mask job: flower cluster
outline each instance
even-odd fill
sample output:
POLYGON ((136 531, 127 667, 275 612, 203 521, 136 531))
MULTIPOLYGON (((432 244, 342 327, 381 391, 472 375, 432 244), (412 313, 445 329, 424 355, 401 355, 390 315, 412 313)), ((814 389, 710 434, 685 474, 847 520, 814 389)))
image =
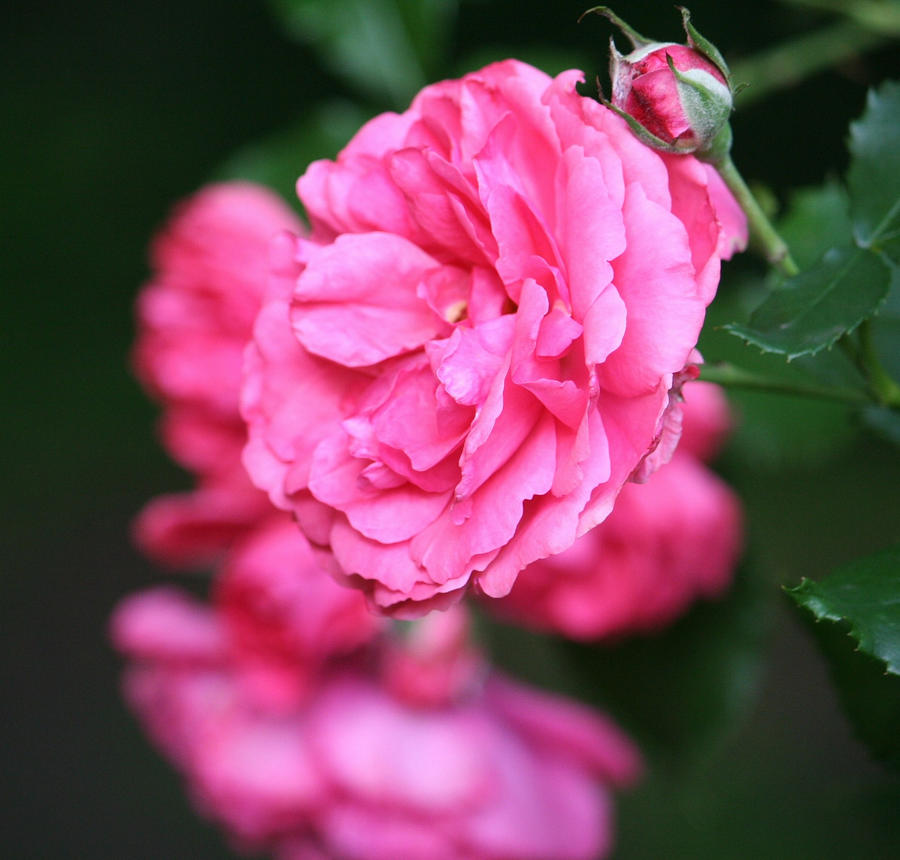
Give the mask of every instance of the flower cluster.
POLYGON ((612 835, 608 786, 628 784, 640 769, 638 754, 623 735, 603 717, 571 703, 530 690, 493 671, 471 641, 463 610, 432 617, 403 633, 369 611, 362 593, 337 584, 338 568, 330 551, 311 545, 289 517, 241 477, 240 362, 233 359, 250 338, 252 321, 261 302, 260 272, 265 266, 268 235, 296 222, 269 192, 245 184, 209 187, 178 209, 156 244, 155 278, 141 295, 135 361, 140 377, 163 404, 163 440, 174 457, 197 472, 197 490, 153 501, 137 520, 141 546, 173 566, 215 558, 218 570, 207 606, 172 588, 158 588, 124 600, 112 620, 112 640, 129 661, 124 694, 153 739, 183 773, 198 810, 222 823, 238 848, 269 851, 279 858, 567 858, 588 860, 606 852, 612 835), (196 355, 207 361, 205 372, 195 372, 196 355))
POLYGON ((713 171, 691 157, 662 155, 644 147, 615 113, 575 93, 576 72, 552 78, 512 60, 424 90, 405 114, 382 114, 363 128, 334 162, 315 162, 298 182, 312 231, 269 191, 243 183, 211 186, 179 207, 153 247, 153 279, 140 296, 134 361, 138 376, 163 407, 161 431, 168 452, 197 477, 193 491, 153 500, 139 516, 135 532, 142 549, 172 566, 213 565, 215 573, 207 604, 166 587, 124 600, 112 620, 113 641, 126 658, 125 696, 161 749, 183 773, 199 810, 221 822, 238 846, 287 859, 591 860, 607 852, 611 839, 609 789, 636 778, 639 754, 604 716, 523 686, 493 670, 473 639, 460 599, 469 589, 494 598, 494 609, 529 624, 584 639, 615 635, 665 624, 697 596, 717 593, 727 583, 740 539, 735 499, 704 465, 729 421, 722 398, 696 378, 696 340, 724 258, 745 242, 744 221, 713 171))

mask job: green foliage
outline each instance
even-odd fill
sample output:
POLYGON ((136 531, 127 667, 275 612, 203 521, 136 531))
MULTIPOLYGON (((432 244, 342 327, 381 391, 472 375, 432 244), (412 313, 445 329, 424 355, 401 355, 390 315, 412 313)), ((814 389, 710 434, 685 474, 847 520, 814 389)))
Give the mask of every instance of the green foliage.
POLYGON ((331 70, 352 87, 379 101, 398 109, 405 108, 413 94, 426 84, 444 56, 449 24, 456 12, 456 0, 332 0, 328 4, 316 0, 269 0, 290 35, 314 47, 331 70))
MULTIPOLYGON (((735 429, 728 441, 729 456, 774 470, 802 465, 819 465, 854 442, 853 405, 836 400, 786 396, 778 392, 735 387, 727 390, 736 421, 735 429)), ((757 303, 767 289, 761 277, 732 278, 723 285, 708 312, 707 321, 701 334, 699 349, 709 362, 730 362, 747 371, 788 386, 831 385, 844 389, 856 389, 860 384, 859 373, 840 349, 786 363, 781 356, 749 349, 724 329, 726 323, 745 314, 747 307, 757 303)), ((797 198, 808 202, 811 211, 816 211, 815 201, 819 192, 805 192, 797 198)), ((809 242, 809 253, 815 256, 819 251, 809 242)))
POLYGON ((821 582, 804 581, 787 592, 805 614, 815 620, 813 631, 821 650, 827 659, 843 705, 858 734, 876 757, 900 769, 900 596, 900 545, 870 557, 858 560, 841 568, 821 582))
POLYGON ((851 126, 851 164, 848 174, 849 223, 844 220, 843 195, 830 184, 819 193, 799 199, 787 221, 787 239, 798 241, 800 263, 809 267, 776 287, 753 313, 747 324, 731 323, 725 329, 763 350, 792 358, 819 353, 855 330, 857 326, 877 312, 898 276, 895 265, 900 257, 900 84, 888 83, 870 94, 864 116, 851 126), (817 244, 816 233, 827 235, 828 245, 817 262, 810 264, 810 249, 817 244))
POLYGON ((847 179, 851 200, 851 214, 855 241, 862 247, 883 251, 895 263, 900 262, 900 82, 891 81, 868 93, 866 112, 862 119, 850 125, 850 150, 852 159, 847 179))
POLYGON ((814 615, 816 619, 849 624, 849 632, 861 650, 883 661, 887 672, 900 676, 900 545, 873 556, 857 560, 840 568, 820 583, 806 580, 788 592, 796 602, 814 615))
POLYGON ((788 593, 816 622, 813 631, 823 653, 827 659, 843 705, 859 737, 878 758, 900 769, 900 733, 896 730, 900 722, 900 546, 857 561, 840 569, 824 581, 817 583, 806 580, 788 593))
POLYGON ((791 194, 789 206, 786 213, 779 221, 779 232, 790 248, 793 257, 801 269, 806 269, 819 260, 828 249, 846 244, 851 228, 848 193, 840 181, 828 180, 822 186, 800 189, 791 194))
POLYGON ((785 355, 789 360, 804 355, 813 355, 833 345, 876 311, 887 295, 893 272, 876 253, 861 248, 835 248, 826 252, 818 263, 785 282, 771 293, 755 311, 746 325, 733 323, 726 326, 727 330, 765 351, 785 355))

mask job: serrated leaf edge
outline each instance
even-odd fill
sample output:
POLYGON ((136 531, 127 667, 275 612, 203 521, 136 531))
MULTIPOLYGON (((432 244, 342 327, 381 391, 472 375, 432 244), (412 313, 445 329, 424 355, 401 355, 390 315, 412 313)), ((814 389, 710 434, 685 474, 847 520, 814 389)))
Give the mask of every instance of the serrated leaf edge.
MULTIPOLYGON (((725 324, 721 328, 738 337, 742 338, 746 344, 756 346, 764 352, 786 356, 788 361, 804 356, 813 356, 825 349, 830 349, 843 337, 852 333, 865 321, 876 315, 886 300, 891 286, 890 282, 893 272, 893 265, 882 253, 877 250, 857 245, 846 263, 838 273, 835 280, 850 268, 856 260, 858 255, 869 253, 874 255, 888 270, 889 281, 885 293, 869 312, 830 338, 796 352, 776 347, 764 341, 765 333, 759 329, 754 329, 749 325, 758 311, 776 291, 772 291, 753 312, 748 324, 734 323, 725 324)), ((830 293, 830 289, 820 293, 816 300, 804 309, 804 313, 818 304, 820 300, 830 293)), ((820 264, 824 259, 824 255, 816 264, 820 264)))
POLYGON ((845 622, 849 627, 847 635, 857 643, 855 651, 864 653, 876 660, 885 667, 885 675, 900 676, 900 666, 895 666, 890 659, 884 657, 874 651, 872 645, 864 641, 864 636, 853 621, 845 616, 825 608, 819 596, 808 591, 819 583, 804 576, 798 586, 782 586, 783 590, 792 598, 797 606, 811 613, 817 623, 824 620, 836 623, 845 622))

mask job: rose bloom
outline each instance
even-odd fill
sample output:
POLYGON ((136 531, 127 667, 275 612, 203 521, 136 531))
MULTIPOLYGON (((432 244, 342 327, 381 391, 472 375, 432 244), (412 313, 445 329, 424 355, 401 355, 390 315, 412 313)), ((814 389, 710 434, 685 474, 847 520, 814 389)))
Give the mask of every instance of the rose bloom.
POLYGON ((396 678, 404 640, 387 640, 337 661, 290 706, 285 695, 277 704, 245 675, 240 658, 244 645, 227 618, 172 589, 160 589, 131 597, 117 609, 112 626, 114 641, 131 663, 125 675, 125 696, 161 749, 183 773, 198 810, 222 823, 240 849, 270 852, 282 860, 580 860, 602 857, 611 847, 612 825, 609 786, 631 783, 640 769, 639 756, 626 738, 603 717, 576 704, 523 687, 470 660, 471 649, 456 618, 438 614, 438 630, 414 635, 408 664, 396 678), (385 646, 391 651, 388 661, 378 660, 385 646), (446 672, 454 662, 461 671, 446 672))
POLYGON ((707 383, 694 382, 684 385, 684 430, 681 444, 670 463, 657 470, 645 484, 631 484, 624 487, 610 516, 565 552, 533 564, 521 573, 508 597, 490 604, 492 609, 506 617, 539 629, 561 633, 571 638, 588 640, 656 630, 673 620, 696 598, 716 596, 729 584, 741 545, 741 511, 737 496, 697 458, 714 452, 728 423, 726 403, 720 389, 707 383))
POLYGON ((718 281, 721 260, 746 240, 744 218, 712 169, 687 156, 663 156, 640 144, 616 114, 575 92, 576 70, 552 79, 523 63, 509 61, 424 89, 404 114, 382 114, 363 127, 335 161, 314 162, 297 184, 313 228, 310 240, 283 235, 273 247, 272 290, 256 322, 254 344, 247 357, 242 404, 250 436, 244 459, 252 478, 281 507, 292 511, 312 541, 330 545, 347 579, 362 587, 381 610, 408 617, 456 600, 471 582, 490 597, 508 593, 522 567, 563 550, 607 517, 622 486, 658 445, 678 375, 687 364, 718 281))
POLYGON ((132 356, 135 372, 148 391, 162 404, 161 433, 166 450, 182 465, 199 476, 196 491, 163 496, 151 502, 138 519, 135 530, 139 545, 155 558, 174 565, 205 563, 218 556, 225 546, 268 511, 268 501, 251 485, 239 460, 247 431, 238 411, 242 358, 266 286, 269 238, 283 229, 300 230, 300 221, 278 197, 262 187, 246 183, 230 183, 209 186, 179 205, 154 241, 151 252, 153 274, 137 301, 137 337, 132 356))

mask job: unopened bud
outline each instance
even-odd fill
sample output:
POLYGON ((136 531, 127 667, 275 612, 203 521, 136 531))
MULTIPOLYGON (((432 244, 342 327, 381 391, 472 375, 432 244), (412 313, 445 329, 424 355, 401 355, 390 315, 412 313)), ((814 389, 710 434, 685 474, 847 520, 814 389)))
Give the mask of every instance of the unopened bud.
POLYGON ((638 136, 650 146, 667 152, 703 154, 731 146, 727 126, 733 103, 733 95, 727 67, 718 50, 692 27, 688 11, 682 9, 688 44, 662 43, 645 39, 605 7, 595 7, 592 11, 604 15, 620 28, 635 48, 627 55, 620 54, 611 40, 610 74, 612 83, 611 107, 623 116, 638 136))

